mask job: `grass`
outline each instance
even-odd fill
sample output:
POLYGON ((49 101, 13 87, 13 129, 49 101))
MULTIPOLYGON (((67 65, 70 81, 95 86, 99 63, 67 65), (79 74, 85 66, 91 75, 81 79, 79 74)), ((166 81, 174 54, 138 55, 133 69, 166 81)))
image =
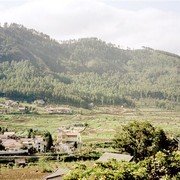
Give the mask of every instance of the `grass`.
POLYGON ((47 169, 50 170, 54 171, 59 168, 64 168, 73 169, 79 164, 83 164, 90 165, 94 164, 94 161, 88 161, 70 162, 59 162, 49 161, 42 163, 40 160, 40 162, 36 164, 32 164, 24 168, 18 167, 10 167, 12 168, 2 167, 0 169, 0 179, 5 180, 29 180, 27 179, 37 180, 44 179, 47 175, 53 173, 51 172, 47 172, 47 169))
POLYGON ((18 180, 16 179, 20 180, 31 179, 38 180, 43 178, 46 174, 47 173, 42 173, 39 168, 36 167, 32 168, 27 167, 25 168, 14 168, 10 169, 6 168, 1 168, 0 177, 0 179, 7 180, 18 180))
POLYGON ((151 108, 137 109, 124 109, 118 108, 120 109, 111 107, 101 107, 92 111, 76 109, 75 114, 71 115, 64 115, 32 114, 23 115, 23 114, 14 115, 8 114, 10 115, 1 115, 0 120, 1 126, 5 126, 12 130, 19 131, 23 131, 29 128, 32 128, 42 130, 47 130, 51 132, 55 137, 57 134, 57 128, 63 125, 78 123, 88 123, 89 127, 87 129, 82 135, 82 139, 89 142, 92 141, 99 141, 111 139, 113 138, 115 131, 118 127, 127 123, 133 120, 146 120, 152 123, 154 126, 162 128, 167 132, 172 135, 176 135, 180 134, 180 113, 175 111, 170 111, 158 109, 151 108))
MULTIPOLYGON (((43 113, 38 115, 36 114, 26 114, 28 115, 18 114, 14 115, 10 114, 4 115, 0 114, 0 122, 1 126, 7 127, 11 130, 14 130, 20 133, 24 133, 26 129, 31 128, 42 130, 47 130, 51 132, 55 138, 57 134, 57 128, 63 125, 67 125, 77 123, 88 123, 88 128, 82 134, 82 139, 84 143, 104 142, 110 140, 114 137, 115 131, 119 129, 119 126, 126 124, 133 120, 146 120, 152 123, 154 126, 162 128, 171 135, 176 135, 180 134, 180 113, 176 111, 170 111, 152 108, 134 109, 126 109, 110 107, 101 107, 91 111, 80 109, 75 109, 75 113, 72 115, 49 115, 43 113)), ((73 169, 79 163, 77 162, 59 162, 55 161, 41 162, 41 161, 37 164, 33 164, 30 166, 24 168, 20 168, 14 167, 10 169, 8 168, 2 167, 0 173, 0 179, 17 179, 21 180, 28 179, 41 179, 50 173, 45 172, 48 171, 53 171, 60 167, 67 167, 73 169)), ((78 162, 80 163, 89 164, 93 164, 95 161, 87 161, 83 162, 78 162)))

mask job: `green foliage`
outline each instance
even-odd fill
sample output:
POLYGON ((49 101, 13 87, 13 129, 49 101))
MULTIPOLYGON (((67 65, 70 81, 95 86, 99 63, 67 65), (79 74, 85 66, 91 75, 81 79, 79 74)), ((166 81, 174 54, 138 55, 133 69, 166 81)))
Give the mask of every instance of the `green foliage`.
POLYGON ((3 150, 5 150, 5 148, 3 144, 2 145, 2 140, 0 138, 0 151, 3 150))
POLYGON ((44 139, 46 143, 46 151, 49 151, 50 150, 52 145, 53 145, 53 141, 51 133, 47 131, 47 132, 44 133, 44 139))
POLYGON ((88 38, 66 41, 59 43, 44 34, 31 29, 28 29, 20 25, 15 24, 11 24, 0 28, 0 96, 4 96, 15 99, 30 101, 37 99, 44 99, 48 102, 60 103, 86 107, 92 102, 96 105, 121 105, 130 107, 134 107, 137 100, 150 99, 154 99, 157 107, 171 109, 175 108, 179 103, 178 72, 180 56, 169 53, 148 48, 140 50, 124 50, 119 48, 114 45, 106 43, 96 38, 88 38))
POLYGON ((3 133, 8 131, 9 130, 5 127, 1 127, 0 125, 0 134, 5 134, 3 133))
POLYGON ((27 134, 28 138, 34 138, 35 136, 35 131, 32 129, 28 129, 28 136, 27 134))
POLYGON ((118 130, 116 134, 114 139, 115 145, 121 152, 127 152, 131 154, 134 158, 135 161, 143 160, 146 157, 152 156, 153 155, 160 151, 168 152, 173 150, 176 149, 176 144, 172 141, 174 140, 168 139, 168 138, 163 130, 154 127, 148 122, 143 122, 135 121, 123 126, 122 131, 118 130))
POLYGON ((46 158, 43 157, 39 159, 39 161, 38 165, 43 173, 48 173, 53 172, 53 168, 51 167, 46 159, 46 158))
POLYGON ((165 153, 159 152, 156 155, 144 160, 137 163, 133 162, 118 162, 114 160, 110 161, 106 163, 97 163, 92 167, 88 167, 84 165, 80 165, 74 170, 64 177, 65 180, 72 180, 81 179, 86 180, 84 179, 100 180, 98 179, 108 180, 112 179, 112 180, 116 179, 125 180, 146 180, 151 179, 155 180, 168 178, 171 179, 175 179, 179 177, 180 167, 180 154, 176 152, 170 155, 166 155, 165 153))

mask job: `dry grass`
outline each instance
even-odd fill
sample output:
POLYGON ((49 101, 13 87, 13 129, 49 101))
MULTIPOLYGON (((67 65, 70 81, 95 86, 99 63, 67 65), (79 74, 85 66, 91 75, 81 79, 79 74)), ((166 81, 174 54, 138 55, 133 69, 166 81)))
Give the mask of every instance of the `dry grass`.
POLYGON ((33 167, 34 168, 30 168, 26 167, 27 168, 19 168, 11 169, 7 168, 5 169, 1 169, 0 174, 0 179, 5 180, 30 180, 28 179, 37 180, 42 179, 48 174, 46 173, 42 173, 40 169, 33 167))

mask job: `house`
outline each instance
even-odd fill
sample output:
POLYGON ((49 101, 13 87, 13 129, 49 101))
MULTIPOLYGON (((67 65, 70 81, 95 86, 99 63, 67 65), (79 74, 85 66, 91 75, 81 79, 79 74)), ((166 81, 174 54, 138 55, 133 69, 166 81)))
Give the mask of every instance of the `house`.
POLYGON ((38 99, 40 100, 36 100, 35 99, 34 104, 41 106, 44 106, 45 105, 45 101, 42 99, 38 99))
POLYGON ((15 132, 4 132, 4 137, 5 135, 8 139, 9 138, 15 137, 15 132))
POLYGON ((6 151, 15 151, 20 150, 23 146, 19 140, 11 139, 3 139, 2 142, 3 147, 4 146, 6 151))
POLYGON ((75 131, 66 130, 66 129, 59 128, 58 131, 58 139, 56 147, 57 150, 61 152, 65 152, 69 154, 70 154, 77 148, 82 144, 81 136, 79 132, 75 131))
POLYGON ((23 166, 23 168, 26 164, 26 159, 24 158, 17 158, 19 159, 15 159, 15 164, 18 166, 23 166))
POLYGON ((34 139, 34 148, 35 148, 37 152, 45 152, 46 150, 46 144, 42 137, 38 136, 37 135, 34 139))
POLYGON ((53 173, 49 175, 44 178, 46 180, 62 180, 64 175, 66 175, 70 170, 67 168, 60 168, 58 169, 53 173))
POLYGON ((8 139, 8 136, 3 134, 0 134, 0 138, 1 140, 6 139, 8 139))
POLYGON ((19 104, 20 103, 12 100, 7 100, 5 103, 6 106, 11 107, 17 107, 19 104))
POLYGON ((20 141, 22 143, 23 147, 27 147, 25 148, 29 149, 31 148, 34 147, 34 139, 32 138, 21 138, 20 141))
POLYGON ((92 102, 88 104, 88 108, 90 109, 94 108, 94 103, 92 102))
POLYGON ((6 151, 2 150, 4 151, 0 151, 0 156, 15 156, 15 155, 19 156, 22 155, 20 156, 24 155, 28 155, 28 153, 29 155, 28 150, 20 150, 16 151, 18 150, 14 151, 6 151))
POLYGON ((36 138, 21 138, 20 140, 24 148, 25 147, 28 149, 33 148, 38 152, 45 152, 46 145, 42 137, 38 136, 34 137, 36 138))
POLYGON ((79 132, 76 132, 68 130, 64 130, 60 128, 58 130, 58 142, 61 143, 71 143, 76 142, 77 144, 82 143, 81 136, 79 132))
POLYGON ((54 108, 50 107, 52 108, 48 108, 47 111, 49 114, 72 114, 72 112, 73 112, 71 108, 62 107, 54 108))
POLYGON ((27 107, 20 107, 18 108, 19 112, 26 113, 27 109, 27 107))
POLYGON ((134 158, 132 156, 125 154, 111 153, 105 152, 107 153, 105 153, 96 161, 101 162, 108 162, 110 160, 115 159, 117 161, 125 161, 129 162, 134 158))
POLYGON ((6 109, 0 109, 0 114, 7 114, 9 111, 6 109))

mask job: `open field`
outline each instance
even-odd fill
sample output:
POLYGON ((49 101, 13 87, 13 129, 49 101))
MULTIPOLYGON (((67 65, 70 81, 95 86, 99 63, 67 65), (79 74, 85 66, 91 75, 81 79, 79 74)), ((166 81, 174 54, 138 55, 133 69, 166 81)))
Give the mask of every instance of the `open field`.
POLYGON ((21 180, 32 179, 36 180, 41 179, 45 176, 46 176, 47 173, 43 173, 39 170, 37 169, 39 168, 16 168, 12 169, 1 169, 0 175, 0 179, 7 180, 14 180, 16 179, 21 180))
MULTIPOLYGON (((31 128, 42 130, 47 130, 52 133, 54 138, 56 138, 57 132, 57 128, 63 125, 70 125, 76 123, 87 123, 88 127, 82 134, 82 139, 85 144, 89 143, 102 142, 111 140, 114 136, 116 130, 122 125, 126 124, 130 121, 135 120, 146 120, 152 123, 154 126, 162 128, 170 135, 176 135, 180 134, 180 113, 176 111, 170 111, 158 109, 151 108, 137 109, 126 109, 119 107, 100 107, 93 110, 78 109, 74 109, 73 115, 49 115, 42 112, 41 114, 12 114, 0 115, 0 122, 1 126, 7 127, 11 130, 14 130, 20 134, 25 132, 26 129, 31 128)), ((9 180, 14 179, 24 180, 29 179, 41 179, 49 173, 43 170, 47 168, 53 171, 60 167, 67 167, 73 169, 79 162, 69 162, 69 163, 53 161, 53 162, 48 161, 48 163, 43 163, 39 162, 30 166, 24 168, 20 168, 14 167, 12 168, 2 167, 0 173, 0 179, 5 179, 9 180)), ((86 161, 81 163, 91 164, 95 161, 86 161)))
POLYGON ((39 161, 37 164, 35 164, 31 165, 24 168, 19 167, 19 168, 14 166, 14 167, 9 168, 5 167, 0 167, 0 179, 3 180, 30 180, 28 179, 34 180, 38 180, 42 179, 53 172, 54 171, 59 168, 64 168, 73 169, 79 165, 79 164, 92 165, 94 164, 94 161, 88 161, 70 162, 62 162, 48 161, 48 163, 39 161))
POLYGON ((137 109, 126 109, 118 107, 114 108, 115 107, 100 107, 93 110, 75 109, 73 115, 51 115, 43 113, 41 114, 19 114, 15 115, 11 114, 4 115, 0 115, 0 120, 1 126, 7 127, 11 130, 14 130, 21 134, 28 128, 32 128, 42 130, 47 130, 51 132, 55 138, 57 133, 57 128, 63 125, 69 125, 77 123, 87 123, 88 127, 84 133, 83 131, 82 137, 83 141, 87 141, 89 142, 94 141, 109 140, 113 138, 116 129, 120 126, 126 124, 130 121, 135 120, 146 120, 150 122, 155 126, 162 128, 171 135, 176 135, 180 134, 180 113, 176 111, 170 111, 158 109, 151 108, 137 109))

